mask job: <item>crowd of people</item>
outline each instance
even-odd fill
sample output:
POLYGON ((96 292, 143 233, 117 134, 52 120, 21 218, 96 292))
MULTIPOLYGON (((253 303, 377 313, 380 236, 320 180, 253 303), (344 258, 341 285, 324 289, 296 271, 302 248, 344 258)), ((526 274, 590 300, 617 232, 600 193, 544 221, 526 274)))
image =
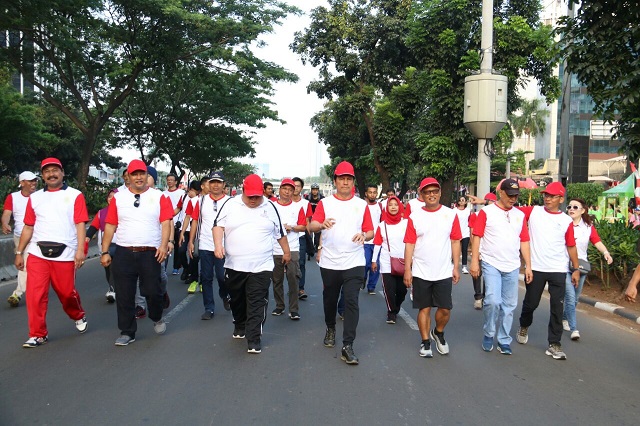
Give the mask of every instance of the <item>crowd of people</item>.
MULTIPOLYGON (((6 197, 2 219, 3 233, 11 233, 10 218, 14 219, 15 264, 19 272, 16 288, 7 301, 16 308, 25 297, 30 334, 23 346, 30 349, 48 342, 46 320, 49 286, 55 290, 64 310, 81 334, 89 325, 75 285, 76 270, 84 265, 89 240, 97 235, 108 288, 104 297, 116 306, 119 335, 114 344, 123 347, 135 342, 138 321, 148 315, 157 334, 164 334, 167 326, 162 313, 171 305, 167 287, 167 268, 188 284, 187 293, 201 292, 203 305, 202 321, 215 318, 214 278, 223 307, 233 315, 233 339, 246 339, 248 353, 262 352, 262 331, 266 320, 270 287, 275 301, 274 317, 287 313, 292 321, 300 321, 305 293, 305 263, 315 255, 321 273, 325 329, 324 347, 335 347, 337 318, 343 319, 341 359, 352 366, 360 363, 354 349, 359 316, 359 291, 374 295, 380 277, 386 305, 386 322, 393 325, 408 294, 416 314, 420 337, 419 356, 433 357, 432 345, 443 356, 451 350, 444 332, 453 309, 452 289, 463 273, 472 275, 474 286, 474 308, 483 311, 481 349, 512 355, 512 323, 518 303, 518 280, 522 269, 526 290, 514 339, 521 344, 527 344, 534 315, 546 285, 551 298, 546 354, 555 359, 567 359, 561 343, 564 328, 574 341, 580 339, 574 310, 589 269, 586 250, 591 242, 610 264, 613 260, 597 234, 584 199, 568 199, 567 215, 559 209, 566 196, 565 187, 555 181, 542 190, 544 206, 516 207, 520 190, 517 180, 507 179, 483 198, 461 197, 452 209, 441 204, 442 184, 430 176, 421 180, 416 197, 405 204, 390 189, 380 201, 377 186, 368 184, 363 199, 355 195, 355 170, 346 160, 335 167, 333 178, 335 193, 324 197, 315 183, 305 197, 302 193, 304 182, 298 177, 282 179, 276 198, 272 184, 253 174, 244 178, 241 195, 229 196, 224 174, 218 170, 180 190, 177 177, 169 173, 165 192, 155 188, 157 171, 140 160, 131 161, 123 174, 125 184, 108 192, 107 206, 97 213, 90 224, 83 193, 66 185, 62 162, 49 157, 40 163, 44 189, 37 190, 39 176, 27 171, 19 175, 20 190, 6 197), (474 205, 485 205, 474 213, 474 205)), ((626 292, 628 300, 635 301, 640 272, 637 268, 626 292)))

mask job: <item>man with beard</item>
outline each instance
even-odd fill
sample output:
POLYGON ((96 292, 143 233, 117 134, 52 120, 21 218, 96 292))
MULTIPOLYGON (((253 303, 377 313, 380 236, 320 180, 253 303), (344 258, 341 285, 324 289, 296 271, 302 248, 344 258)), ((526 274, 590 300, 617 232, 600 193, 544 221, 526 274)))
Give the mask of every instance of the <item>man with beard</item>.
MULTIPOLYGON (((372 262, 379 263, 379 256, 374 259, 373 256, 374 246, 373 239, 364 242, 365 262, 364 286, 366 284, 367 290, 370 295, 376 295, 375 290, 380 274, 378 269, 372 270, 372 262)), ((381 220, 382 210, 380 205, 377 200, 378 194, 376 185, 368 184, 365 193, 365 201, 367 202, 373 225, 374 235, 381 220)))

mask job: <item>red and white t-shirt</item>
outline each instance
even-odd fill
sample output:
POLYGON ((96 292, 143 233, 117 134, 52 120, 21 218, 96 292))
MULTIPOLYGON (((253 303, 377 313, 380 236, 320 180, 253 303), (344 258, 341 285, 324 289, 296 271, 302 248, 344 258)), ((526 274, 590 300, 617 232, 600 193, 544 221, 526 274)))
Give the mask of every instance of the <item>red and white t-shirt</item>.
POLYGON ((231 198, 225 194, 222 194, 219 198, 215 198, 210 194, 203 197, 199 197, 191 214, 192 219, 197 223, 201 216, 199 240, 199 250, 215 251, 215 248, 212 231, 215 220, 221 207, 231 198))
POLYGON ((485 207, 478 213, 473 230, 473 235, 481 237, 480 248, 480 255, 482 260, 502 272, 510 272, 520 267, 520 243, 529 241, 529 235, 525 215, 521 210, 514 208, 507 210, 501 208, 498 204, 494 203, 485 207))
MULTIPOLYGON (((303 197, 301 197, 301 199, 297 201, 293 201, 293 205, 298 205, 303 211, 305 215, 305 218, 311 218, 313 211, 311 207, 311 205, 308 200, 303 197)), ((303 231, 298 233, 299 238, 300 237, 304 237, 305 235, 305 231, 303 231)))
POLYGON ((273 254, 273 240, 282 238, 285 234, 275 207, 265 196, 262 204, 255 208, 248 207, 240 196, 230 198, 219 211, 214 226, 224 227, 225 268, 231 269, 235 271, 254 273, 272 271, 274 267, 273 254))
POLYGON ((183 204, 181 213, 183 222, 183 228, 186 226, 185 232, 190 232, 191 225, 191 221, 194 209, 198 204, 199 196, 195 196, 190 198, 188 197, 183 204), (187 221, 185 216, 190 216, 190 219, 187 221))
MULTIPOLYGON (((298 226, 299 225, 306 226, 307 222, 305 213, 299 203, 294 203, 291 201, 287 204, 281 204, 280 200, 273 203, 279 214, 282 225, 298 226)), ((299 232, 287 232, 287 238, 289 246, 291 252, 298 252, 300 248, 299 239, 299 232)), ((280 245, 277 241, 274 241, 273 250, 273 255, 284 255, 280 245)))
POLYGON ((422 209, 425 205, 424 201, 419 200, 418 198, 414 198, 412 199, 411 199, 406 203, 404 213, 404 217, 408 218, 413 211, 416 211, 422 209))
MULTIPOLYGON (((374 233, 377 229, 382 219, 382 209, 381 204, 377 202, 374 204, 368 204, 369 209, 372 221, 374 233)), ((365 244, 374 244, 373 238, 372 240, 366 241, 365 240, 365 244)))
POLYGON ((469 218, 472 210, 468 208, 460 209, 456 207, 454 210, 458 218, 460 225, 462 236, 462 238, 470 238, 469 222, 469 218))
MULTIPOLYGON (((175 190, 170 190, 168 189, 162 192, 166 197, 170 199, 172 206, 174 210, 179 207, 182 209, 182 205, 184 204, 183 199, 186 193, 183 189, 176 188, 175 190)), ((179 220, 181 220, 179 216, 180 216, 180 212, 174 216, 173 220, 174 224, 179 220)))
POLYGON ((136 195, 129 190, 116 192, 109 205, 106 223, 117 226, 118 238, 117 245, 125 247, 138 247, 145 246, 158 248, 161 243, 162 236, 160 224, 167 220, 171 220, 173 216, 173 209, 170 201, 159 189, 149 188, 139 195, 139 203, 137 203, 136 195))
POLYGON ((15 237, 20 237, 22 230, 24 226, 24 220, 25 212, 29 196, 24 196, 21 191, 17 191, 8 195, 7 196, 4 203, 3 210, 11 210, 14 220, 14 226, 13 233, 15 237))
POLYGON ((65 187, 55 190, 43 189, 31 194, 26 207, 24 219, 24 224, 34 227, 28 250, 29 254, 51 261, 74 261, 78 244, 77 237, 76 224, 88 222, 88 215, 84 195, 75 188, 65 187), (61 255, 56 258, 45 258, 36 243, 40 241, 62 243, 67 246, 61 255))
POLYGON ((543 272, 567 272, 570 258, 566 247, 576 246, 574 235, 573 219, 562 211, 550 212, 542 206, 519 207, 525 214, 528 221, 530 240, 532 270, 543 272))
POLYGON ((587 256, 587 250, 590 241, 594 245, 601 241, 596 229, 595 226, 589 226, 581 219, 578 225, 573 225, 574 238, 578 252, 578 258, 585 261, 588 261, 587 256))
POLYGON ((320 200, 312 217, 313 221, 323 223, 327 217, 336 220, 331 229, 323 229, 321 239, 323 248, 320 258, 319 267, 335 270, 345 270, 365 265, 365 255, 362 244, 355 243, 351 239, 358 233, 373 231, 373 225, 370 212, 367 203, 363 200, 354 196, 346 200, 341 200, 334 195, 320 200))
POLYGON ((404 258, 405 245, 403 240, 405 235, 408 222, 408 219, 401 219, 399 223, 385 225, 384 221, 380 223, 373 239, 375 246, 373 254, 373 259, 377 259, 379 254, 379 269, 381 273, 391 273, 391 264, 390 257, 399 258, 404 258), (387 240, 389 244, 387 246, 387 240))
POLYGON ((468 222, 469 228, 474 228, 477 217, 477 215, 475 212, 471 212, 469 216, 468 222))
POLYGON ((405 243, 415 244, 412 266, 412 272, 413 276, 429 281, 437 281, 452 277, 453 269, 451 240, 460 240, 462 236, 457 215, 453 210, 447 207, 440 205, 437 210, 431 211, 421 208, 411 213, 404 238, 405 243))

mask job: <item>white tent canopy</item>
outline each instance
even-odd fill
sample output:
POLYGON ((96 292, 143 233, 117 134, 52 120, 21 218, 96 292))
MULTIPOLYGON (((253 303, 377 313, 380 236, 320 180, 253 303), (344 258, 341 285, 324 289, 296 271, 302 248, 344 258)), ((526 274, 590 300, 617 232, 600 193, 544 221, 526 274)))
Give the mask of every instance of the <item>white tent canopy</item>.
POLYGON ((609 182, 614 180, 606 176, 591 176, 587 179, 590 181, 602 181, 609 182))

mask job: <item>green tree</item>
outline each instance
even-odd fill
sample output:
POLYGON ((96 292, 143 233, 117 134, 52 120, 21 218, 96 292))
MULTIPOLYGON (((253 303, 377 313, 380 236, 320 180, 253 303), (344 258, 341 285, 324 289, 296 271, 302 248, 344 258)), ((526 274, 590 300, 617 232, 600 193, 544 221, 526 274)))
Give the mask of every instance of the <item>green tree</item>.
POLYGON ((260 61, 249 49, 263 33, 271 31, 275 25, 289 13, 298 10, 275 0, 247 0, 240 2, 214 2, 206 0, 66 0, 60 3, 48 0, 5 2, 0 19, 0 26, 19 36, 18 42, 0 50, 0 61, 9 63, 31 81, 45 100, 65 114, 82 133, 81 162, 76 175, 81 186, 85 185, 91 159, 101 132, 114 113, 133 92, 144 72, 150 70, 170 69, 176 64, 205 60, 210 68, 226 72, 245 74, 260 72, 260 61))
MULTIPOLYGON (((545 120, 549 114, 548 110, 541 106, 541 100, 536 98, 531 100, 523 99, 519 111, 519 115, 513 114, 509 114, 509 121, 516 135, 519 137, 524 133, 526 136, 526 143, 525 150, 528 154, 531 150, 530 142, 531 136, 535 137, 544 133, 546 129, 546 124, 545 120)), ((527 162, 525 174, 528 174, 530 169, 529 161, 527 162)))
POLYGON ((568 70, 575 75, 586 87, 595 104, 595 113, 606 120, 617 120, 617 136, 621 139, 633 158, 640 158, 640 42, 640 27, 637 20, 640 15, 640 6, 639 2, 623 1, 589 0, 581 1, 569 0, 569 6, 580 5, 574 18, 565 17, 560 20, 557 30, 561 37, 560 45, 562 57, 566 58, 568 70))

